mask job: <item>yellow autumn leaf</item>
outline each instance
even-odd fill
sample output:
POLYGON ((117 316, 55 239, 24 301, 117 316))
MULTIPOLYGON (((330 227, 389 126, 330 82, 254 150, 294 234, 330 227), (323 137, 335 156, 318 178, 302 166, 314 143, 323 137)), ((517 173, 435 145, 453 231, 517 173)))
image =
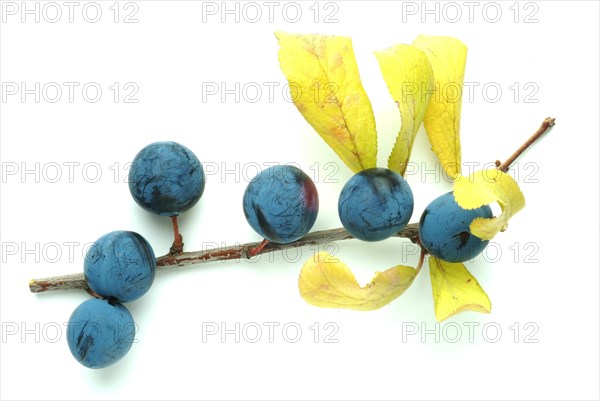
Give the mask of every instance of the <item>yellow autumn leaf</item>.
POLYGON ((484 240, 490 240, 500 231, 506 230, 510 218, 525 206, 525 199, 518 185, 511 176, 496 169, 489 169, 475 172, 467 177, 461 177, 455 181, 453 190, 456 201, 462 208, 471 209, 496 202, 500 205, 502 212, 500 216, 491 219, 477 218, 470 224, 471 233, 484 240))
POLYGON ((431 64, 433 71, 435 86, 435 92, 431 98, 424 120, 425 128, 433 150, 438 157, 446 174, 453 179, 460 175, 461 167, 460 122, 464 77, 467 53, 467 48, 460 40, 449 37, 419 35, 413 43, 425 53, 431 64))
POLYGON ((410 157, 415 137, 422 123, 433 89, 433 71, 426 55, 418 48, 414 46, 401 44, 379 52, 375 52, 383 76, 389 91, 392 97, 399 107, 402 123, 400 131, 388 160, 388 167, 404 176, 405 171, 410 157))
POLYGON ((359 285, 354 275, 346 265, 325 252, 320 252, 304 264, 299 279, 299 286, 300 294, 306 302, 320 307, 354 309, 355 310, 375 310, 389 303, 404 293, 412 283, 416 275, 416 271, 413 267, 399 265, 382 272, 377 272, 371 282, 363 287, 359 285))
POLYGON ((440 322, 452 316, 465 311, 472 311, 484 313, 490 313, 491 309, 491 301, 485 292, 474 277, 469 272, 462 263, 452 263, 443 261, 434 257, 429 257, 429 264, 436 320, 440 322))
POLYGON ((377 145, 377 137, 374 117, 371 104, 362 85, 353 50, 351 39, 345 37, 317 35, 301 35, 277 32, 276 36, 280 44, 279 59, 281 68, 289 83, 292 100, 303 116, 349 168, 355 173, 368 168, 376 167, 377 145))

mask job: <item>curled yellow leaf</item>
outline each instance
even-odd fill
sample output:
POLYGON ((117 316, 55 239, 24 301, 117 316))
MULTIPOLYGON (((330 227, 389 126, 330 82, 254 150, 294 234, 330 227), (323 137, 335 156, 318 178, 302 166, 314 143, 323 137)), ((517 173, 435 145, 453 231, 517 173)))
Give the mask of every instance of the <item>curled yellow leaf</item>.
POLYGON ((357 310, 375 310, 389 303, 404 293, 412 283, 416 275, 416 271, 413 267, 399 265, 382 272, 377 272, 371 282, 362 288, 358 283, 353 273, 346 265, 325 252, 320 252, 304 264, 299 279, 299 286, 300 294, 306 302, 319 307, 352 309, 357 310))
POLYGON ((430 274, 436 319, 439 322, 459 313, 466 311, 472 311, 484 313, 490 313, 491 309, 491 302, 488 296, 476 280, 465 267, 462 263, 452 263, 443 261, 434 257, 429 257, 430 274))
POLYGON ((414 40, 414 45, 421 49, 428 58, 433 70, 435 88, 435 92, 431 98, 424 120, 425 128, 433 150, 438 157, 446 174, 453 179, 460 175, 461 167, 460 122, 462 100, 462 94, 467 53, 467 48, 460 40, 450 37, 420 35, 414 40))
POLYGON ((375 52, 383 76, 390 93, 399 108, 402 124, 391 153, 388 160, 388 167, 404 176, 405 171, 410 157, 415 137, 422 123, 433 89, 433 71, 426 55, 416 46, 402 44, 379 52, 375 52))
POLYGON ((471 233, 484 240, 490 240, 500 231, 504 231, 507 227, 510 218, 525 206, 525 199, 518 185, 511 176, 497 169, 479 170, 466 177, 461 177, 454 182, 454 195, 458 204, 465 209, 472 209, 495 202, 499 204, 502 211, 501 215, 492 219, 476 218, 470 225, 471 233))
POLYGON ((303 116, 349 168, 355 173, 376 166, 377 146, 377 137, 374 117, 370 101, 362 85, 353 50, 351 39, 344 37, 317 35, 319 34, 304 35, 276 32, 280 47, 279 54, 280 66, 289 83, 292 100, 303 116))

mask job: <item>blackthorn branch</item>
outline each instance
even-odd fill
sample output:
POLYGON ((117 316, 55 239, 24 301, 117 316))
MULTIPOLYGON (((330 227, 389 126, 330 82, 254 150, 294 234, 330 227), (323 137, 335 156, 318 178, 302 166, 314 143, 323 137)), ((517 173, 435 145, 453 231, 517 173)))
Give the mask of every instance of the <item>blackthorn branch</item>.
MULTIPOLYGON (((173 225, 175 240, 169 253, 157 259, 157 269, 161 270, 216 261, 220 261, 240 259, 248 259, 255 256, 271 252, 307 246, 317 246, 355 238, 342 228, 311 232, 299 240, 288 244, 279 244, 271 242, 255 242, 210 250, 191 252, 182 252, 183 247, 182 238, 178 230, 176 219, 173 219, 173 225)), ((29 288, 32 293, 61 290, 76 289, 91 291, 82 273, 65 275, 46 278, 34 279, 29 282, 29 288)), ((535 133, 503 163, 496 161, 496 165, 499 170, 506 172, 518 157, 556 123, 554 118, 546 118, 535 133)), ((408 239, 415 243, 419 244, 418 223, 413 223, 408 225, 394 236, 408 239)), ((420 270, 425 254, 422 250, 418 268, 420 270)))
MULTIPOLYGON (((209 262, 252 258, 251 251, 262 245, 263 241, 250 243, 209 250, 193 252, 186 252, 175 254, 170 253, 157 258, 157 269, 161 270, 209 262)), ((296 242, 286 244, 268 243, 253 256, 282 250, 307 246, 317 246, 354 238, 342 228, 311 232, 296 242)), ((83 289, 87 291, 89 288, 82 273, 30 280, 30 291, 34 293, 49 291, 72 289, 83 289)), ((416 243, 418 239, 418 224, 414 223, 408 225, 395 236, 407 238, 416 243)))
POLYGON ((518 149, 503 163, 498 160, 496 161, 496 165, 499 170, 503 172, 507 172, 514 161, 528 148, 538 139, 550 128, 555 125, 555 118, 547 117, 543 122, 536 132, 518 149))

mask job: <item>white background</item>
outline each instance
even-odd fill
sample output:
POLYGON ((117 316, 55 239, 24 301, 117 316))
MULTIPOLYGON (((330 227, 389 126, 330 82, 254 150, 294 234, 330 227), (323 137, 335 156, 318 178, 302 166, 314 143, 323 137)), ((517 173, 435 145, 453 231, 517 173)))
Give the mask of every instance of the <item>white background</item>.
MULTIPOLYGON (((465 3, 427 3, 438 14, 424 14, 422 2, 336 2, 329 5, 301 2, 299 22, 292 22, 295 8, 276 2, 271 22, 266 4, 258 2, 263 19, 252 23, 256 9, 239 4, 238 23, 235 14, 222 16, 222 3, 138 1, 132 5, 118 4, 117 24, 112 1, 98 3, 103 16, 94 24, 82 17, 83 1, 75 8, 72 23, 61 1, 62 20, 50 24, 56 11, 40 3, 40 23, 31 14, 21 23, 21 2, 16 15, 2 14, 0 81, 31 87, 55 82, 63 86, 62 98, 53 104, 54 92, 40 93, 40 97, 3 94, 0 117, 2 172, 1 211, 1 398, 6 399, 287 399, 291 398, 366 399, 595 399, 599 398, 598 123, 598 2, 499 2, 486 7, 477 1, 471 17, 465 3), (136 343, 122 362, 98 372, 79 365, 69 353, 62 327, 76 306, 90 296, 78 291, 31 295, 28 290, 29 279, 82 271, 84 245, 115 229, 137 230, 149 240, 158 256, 167 252, 172 240, 169 220, 146 213, 132 201, 127 187, 125 166, 144 145, 157 140, 174 140, 189 146, 211 170, 202 202, 180 219, 187 250, 259 239, 245 222, 241 206, 242 193, 257 164, 296 162, 316 179, 322 205, 314 229, 338 228, 337 197, 350 173, 281 93, 285 80, 278 66, 275 30, 351 36, 365 88, 372 102, 379 130, 379 165, 384 165, 400 123, 396 107, 389 96, 372 52, 399 43, 409 43, 420 33, 456 36, 469 46, 466 81, 473 83, 473 98, 463 100, 462 131, 463 161, 483 164, 508 157, 549 115, 558 118, 556 127, 520 159, 514 170, 528 204, 511 222, 509 230, 495 238, 492 252, 466 264, 493 300, 492 314, 464 313, 436 326, 427 266, 404 296, 378 311, 366 313, 315 308, 305 303, 298 294, 297 279, 302 264, 314 250, 252 262, 218 263, 159 273, 150 293, 128 306, 139 326, 136 343), (212 83, 241 87, 237 103, 234 94, 203 96, 203 88, 212 83), (96 83, 104 91, 96 104, 84 99, 81 89, 87 83, 96 83), (239 343, 233 334, 207 336, 205 328, 239 325, 239 343), (78 83, 71 103, 64 82, 78 83), (124 97, 137 85, 136 103, 126 103, 124 97), (116 104, 111 86, 117 81, 121 89, 116 104), (265 82, 278 84, 271 100, 265 82), (133 12, 137 23, 123 23, 124 17, 133 12), (262 337, 253 344, 257 326, 262 327, 262 337), (262 96, 242 90, 262 87, 262 96), (269 342, 268 324, 278 324, 269 342), (294 344, 295 326, 303 331, 294 344)), ((350 241, 339 245, 337 256, 352 267, 361 283, 366 283, 375 272, 399 263, 415 264, 414 249, 400 239, 371 244, 350 241)), ((415 195, 414 222, 433 198, 451 189, 450 184, 423 169, 435 170, 436 159, 421 131, 412 156, 418 171, 407 177, 415 195)), ((94 18, 94 9, 87 7, 87 18, 94 18)))

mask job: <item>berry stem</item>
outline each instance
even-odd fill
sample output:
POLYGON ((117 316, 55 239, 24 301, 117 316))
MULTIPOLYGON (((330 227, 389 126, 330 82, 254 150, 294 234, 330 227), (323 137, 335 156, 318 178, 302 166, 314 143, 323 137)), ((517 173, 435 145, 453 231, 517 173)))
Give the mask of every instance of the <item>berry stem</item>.
POLYGON ((547 117, 543 122, 536 132, 502 164, 500 161, 496 161, 496 165, 499 170, 506 173, 510 167, 520 155, 534 143, 546 132, 555 125, 555 118, 547 117))
MULTIPOLYGON (((244 259, 261 254, 294 248, 327 244, 354 238, 348 232, 341 228, 313 232, 308 234, 300 240, 287 244, 270 243, 266 248, 266 241, 235 245, 221 248, 194 252, 183 252, 182 236, 179 234, 176 216, 172 217, 175 239, 170 253, 157 258, 157 270, 163 270, 175 267, 182 267, 217 261, 244 259)), ((32 293, 72 289, 82 289, 88 292, 89 288, 82 273, 36 279, 32 279, 29 283, 29 288, 32 293)), ((502 171, 507 171, 511 164, 530 146, 550 128, 554 125, 555 118, 546 118, 538 130, 510 157, 504 163, 496 162, 497 167, 502 171)), ((406 238, 419 245, 418 223, 411 223, 398 233, 396 237, 406 238)), ((419 263, 417 267, 417 272, 421 270, 426 253, 422 247, 419 263)))
POLYGON ((99 299, 103 299, 103 297, 98 294, 93 290, 86 284, 87 288, 86 287, 86 292, 93 297, 99 299))
POLYGON ((170 254, 172 255, 179 254, 183 253, 183 238, 179 231, 178 224, 177 215, 173 216, 171 216, 171 219, 173 227, 174 237, 174 241, 170 249, 170 254))
POLYGON ((257 246, 252 248, 248 251, 248 255, 249 257, 253 257, 259 254, 265 247, 270 241, 266 239, 265 239, 257 246))
POLYGON ((427 252, 425 248, 419 243, 420 247, 421 247, 421 251, 417 267, 416 268, 416 273, 417 275, 420 271, 423 265, 425 257, 427 254, 427 252))

